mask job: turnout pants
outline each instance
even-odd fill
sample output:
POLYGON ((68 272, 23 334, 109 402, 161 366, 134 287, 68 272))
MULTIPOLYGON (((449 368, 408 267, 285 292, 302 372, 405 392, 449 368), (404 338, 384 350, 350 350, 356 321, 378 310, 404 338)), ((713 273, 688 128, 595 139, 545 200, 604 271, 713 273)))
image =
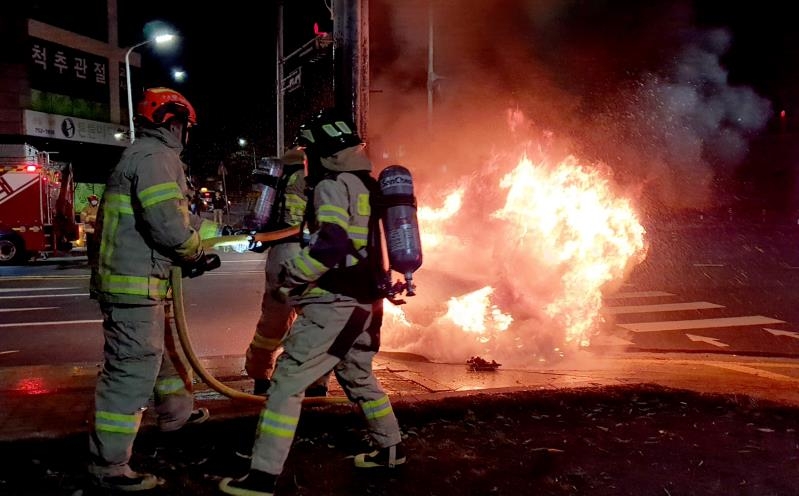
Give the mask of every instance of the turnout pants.
POLYGON ((361 406, 374 442, 381 448, 400 443, 401 438, 398 423, 388 398, 375 377, 372 368, 372 361, 379 347, 379 334, 382 317, 382 301, 374 305, 364 305, 351 301, 337 301, 332 303, 311 303, 300 307, 298 317, 284 343, 284 352, 278 357, 270 386, 267 404, 260 414, 253 451, 251 468, 274 474, 280 474, 291 447, 300 415, 305 389, 319 377, 332 369, 348 398, 361 406))
MULTIPOLYGON (((301 250, 298 242, 288 242, 270 246, 267 256, 265 270, 265 285, 261 308, 261 314, 252 340, 246 352, 245 363, 245 369, 249 377, 255 379, 269 379, 274 367, 275 358, 282 343, 296 317, 295 309, 285 301, 274 296, 280 287, 279 278, 282 263, 296 256, 301 250)), ((313 385, 327 387, 329 380, 329 374, 323 374, 313 385)))
POLYGON ((189 389, 191 385, 189 370, 176 342, 175 330, 168 320, 167 313, 168 304, 144 305, 129 305, 101 303, 105 343, 104 350, 104 364, 97 381, 95 395, 95 415, 90 437, 90 472, 98 476, 114 476, 126 473, 134 442, 143 414, 153 393, 159 429, 163 431, 172 431, 181 428, 189 418, 193 407, 193 396, 189 389))
POLYGON ((295 311, 289 304, 278 299, 273 296, 279 288, 278 279, 283 262, 292 258, 301 251, 298 241, 278 244, 270 247, 267 253, 265 272, 265 284, 260 317, 252 340, 246 352, 245 369, 249 377, 256 379, 268 379, 273 369, 276 353, 295 318, 295 311))

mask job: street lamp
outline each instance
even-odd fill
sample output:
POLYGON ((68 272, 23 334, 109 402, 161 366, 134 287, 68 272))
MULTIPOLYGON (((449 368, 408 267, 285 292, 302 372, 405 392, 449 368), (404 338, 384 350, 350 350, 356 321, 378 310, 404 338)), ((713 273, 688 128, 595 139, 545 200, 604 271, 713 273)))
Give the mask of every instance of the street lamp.
MULTIPOLYGON (((252 143, 252 154, 253 164, 254 168, 257 168, 257 158, 255 149, 255 145, 256 144, 252 143)), ((238 142, 239 146, 243 149, 246 149, 246 147, 248 143, 246 139, 242 137, 238 138, 238 142)))
POLYGON ((151 39, 146 40, 130 47, 127 51, 125 58, 126 77, 127 87, 127 92, 129 119, 129 125, 130 141, 132 144, 135 140, 134 119, 132 96, 130 62, 130 56, 134 49, 150 43, 163 44, 171 41, 175 38, 174 34, 167 33, 158 35, 151 39))
POLYGON ((186 73, 184 70, 180 69, 173 69, 172 73, 172 77, 174 81, 178 82, 182 82, 187 78, 186 73))

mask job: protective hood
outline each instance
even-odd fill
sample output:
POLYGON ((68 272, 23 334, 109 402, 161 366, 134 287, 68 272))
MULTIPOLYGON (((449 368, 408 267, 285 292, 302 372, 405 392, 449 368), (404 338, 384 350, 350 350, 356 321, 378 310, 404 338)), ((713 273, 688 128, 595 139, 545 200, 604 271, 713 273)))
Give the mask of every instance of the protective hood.
POLYGON ((373 166, 366 154, 364 144, 360 144, 342 150, 335 154, 329 157, 324 157, 320 158, 321 165, 326 169, 338 172, 347 172, 363 170, 371 171, 373 166))
POLYGON ((183 145, 179 138, 174 135, 167 129, 163 127, 159 127, 155 128, 142 128, 141 131, 136 130, 140 135, 140 137, 151 137, 163 142, 166 146, 182 151, 183 149, 183 145))

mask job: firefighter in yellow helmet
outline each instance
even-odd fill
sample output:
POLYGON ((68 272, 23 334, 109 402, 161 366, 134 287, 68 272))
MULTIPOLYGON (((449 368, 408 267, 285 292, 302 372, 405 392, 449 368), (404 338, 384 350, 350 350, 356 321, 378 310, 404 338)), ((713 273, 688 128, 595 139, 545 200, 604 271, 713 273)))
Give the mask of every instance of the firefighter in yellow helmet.
POLYGON ((128 464, 143 413, 153 392, 158 426, 163 431, 173 431, 208 418, 208 409, 194 409, 189 377, 180 374, 165 343, 167 334, 174 332, 167 323, 169 312, 167 298, 170 292, 168 279, 173 264, 182 264, 187 272, 197 275, 218 265, 219 257, 204 254, 200 239, 221 235, 222 227, 189 214, 186 197, 189 191, 180 155, 187 141, 189 129, 197 122, 195 110, 182 94, 167 88, 153 88, 145 91, 137 107, 138 138, 125 151, 108 179, 97 217, 97 235, 100 240, 98 259, 92 263, 92 294, 97 296, 103 316, 104 340, 104 364, 96 384, 94 416, 89 441, 91 481, 98 487, 129 492, 152 489, 159 483, 154 475, 134 472, 128 464))
POLYGON ((239 479, 225 478, 220 483, 220 491, 230 495, 271 496, 289 453, 298 423, 305 389, 322 375, 332 370, 348 398, 359 405, 368 424, 375 451, 357 455, 353 461, 357 468, 393 468, 406 462, 398 422, 388 398, 372 371, 372 361, 379 347, 379 337, 382 320, 382 297, 376 297, 358 264, 368 264, 367 237, 370 214, 370 188, 378 188, 375 179, 370 176, 372 165, 350 119, 331 109, 320 113, 301 130, 309 164, 308 182, 314 187, 306 215, 311 234, 309 242, 295 257, 283 263, 280 280, 281 291, 297 309, 297 317, 283 343, 284 350, 277 359, 268 392, 267 404, 260 414, 249 473, 239 479))

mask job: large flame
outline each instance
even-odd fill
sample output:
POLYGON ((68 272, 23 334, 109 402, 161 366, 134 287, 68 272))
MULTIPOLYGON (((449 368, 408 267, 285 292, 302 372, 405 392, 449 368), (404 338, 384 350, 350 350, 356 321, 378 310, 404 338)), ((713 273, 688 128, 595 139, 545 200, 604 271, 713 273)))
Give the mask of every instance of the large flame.
POLYGON ((534 164, 524 153, 513 168, 494 164, 436 198, 420 199, 419 217, 425 261, 416 275, 418 293, 405 307, 389 307, 384 332, 385 348, 419 353, 435 360, 463 361, 470 356, 482 354, 501 362, 524 365, 563 356, 568 350, 588 345, 599 324, 603 287, 622 280, 627 270, 645 256, 644 230, 630 200, 617 194, 605 167, 581 165, 573 156, 552 165, 544 159, 534 164))

